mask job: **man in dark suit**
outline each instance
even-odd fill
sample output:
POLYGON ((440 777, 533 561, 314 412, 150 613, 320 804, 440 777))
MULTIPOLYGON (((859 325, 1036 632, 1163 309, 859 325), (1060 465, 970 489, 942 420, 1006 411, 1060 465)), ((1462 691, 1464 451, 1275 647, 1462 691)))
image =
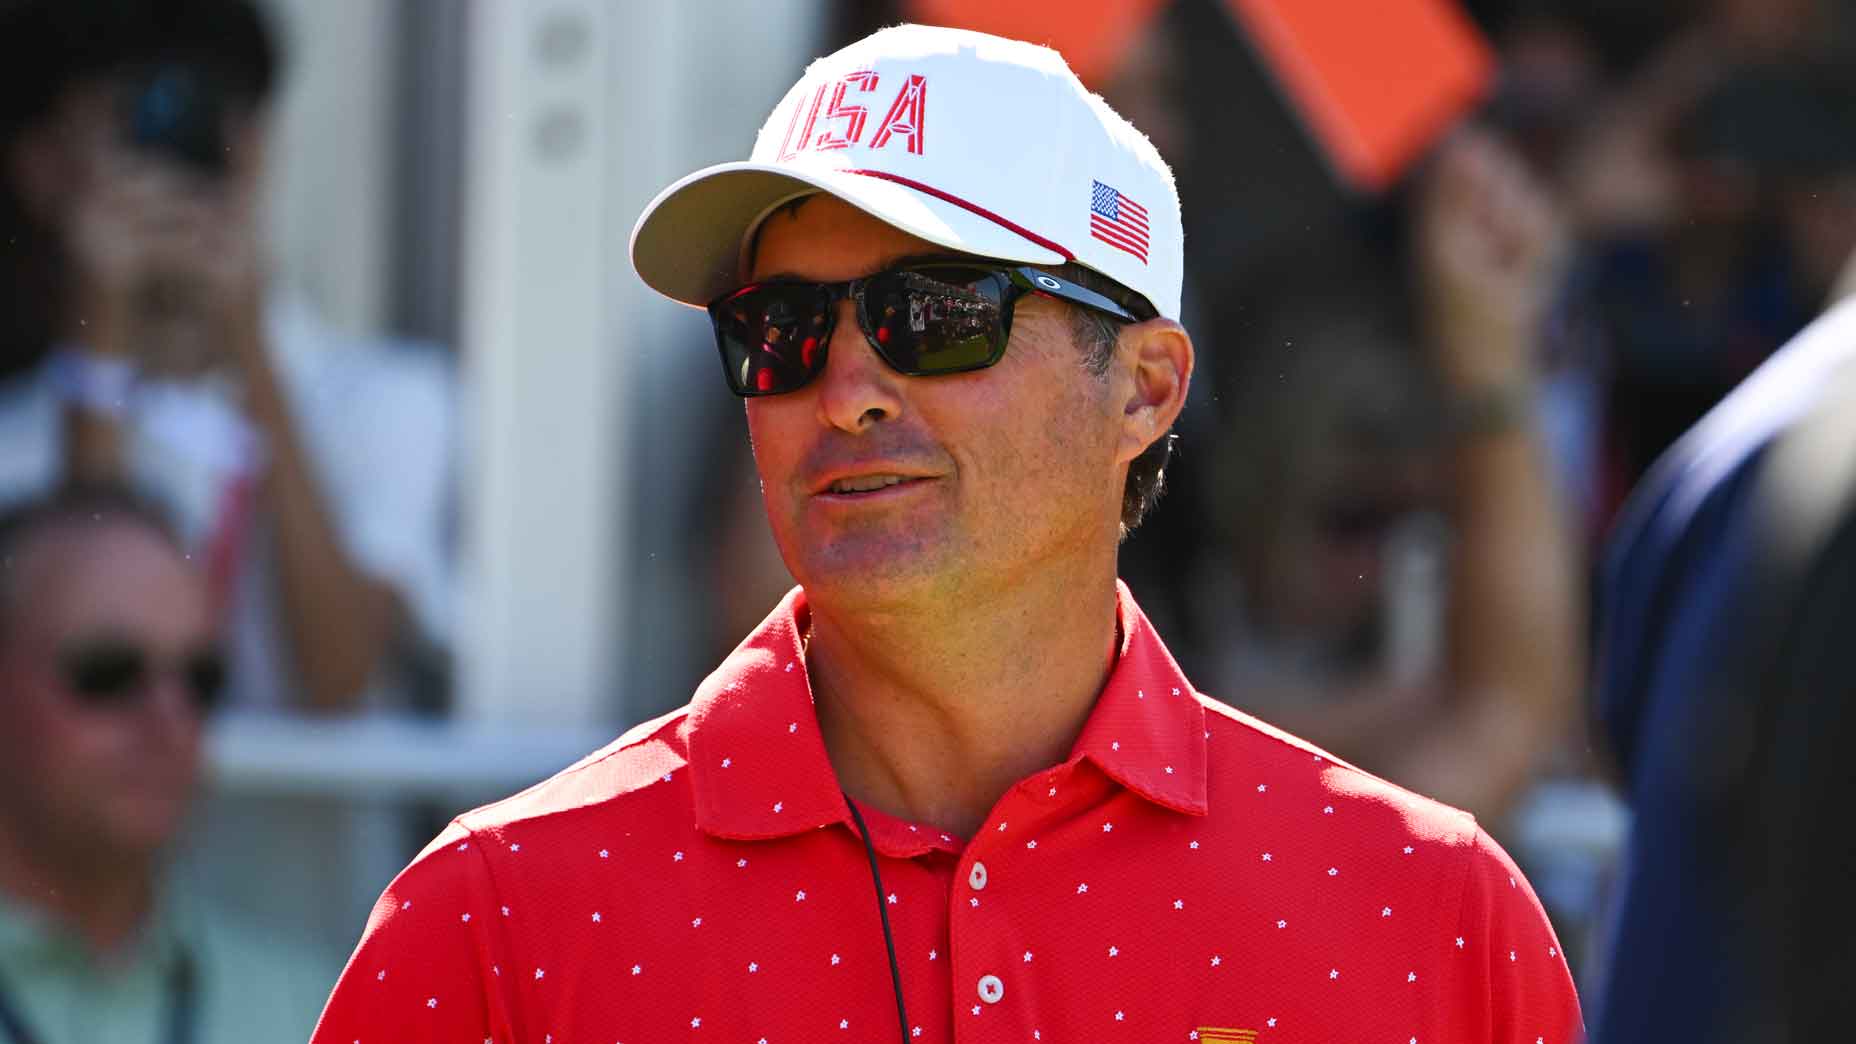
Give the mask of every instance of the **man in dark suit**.
POLYGON ((1856 682, 1856 430, 1856 301, 1844 301, 1799 335, 1676 444, 1647 478, 1614 538, 1605 573, 1596 709, 1635 817, 1607 970, 1591 1027, 1596 1042, 1683 1040, 1814 1040, 1847 1038, 1856 1008, 1847 985, 1856 969, 1856 841, 1842 812, 1856 790, 1856 720, 1849 697, 1856 682))

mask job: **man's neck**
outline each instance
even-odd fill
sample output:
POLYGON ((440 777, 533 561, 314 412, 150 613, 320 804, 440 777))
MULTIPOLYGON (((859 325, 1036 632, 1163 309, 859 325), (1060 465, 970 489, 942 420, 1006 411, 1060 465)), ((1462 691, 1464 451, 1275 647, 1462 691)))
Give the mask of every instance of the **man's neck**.
POLYGON ((52 917, 83 941, 93 953, 105 957, 121 952, 145 925, 154 905, 153 867, 151 862, 106 858, 60 860, 46 857, 43 846, 32 846, 9 830, 0 827, 0 895, 52 917))
POLYGON ((1113 559, 1094 582, 1065 583, 1046 576, 990 597, 944 600, 924 612, 834 613, 830 605, 813 602, 807 663, 825 745, 843 788, 853 797, 892 814, 967 837, 977 829, 1006 790, 1025 777, 1066 759, 1112 667, 1117 626, 1113 559))

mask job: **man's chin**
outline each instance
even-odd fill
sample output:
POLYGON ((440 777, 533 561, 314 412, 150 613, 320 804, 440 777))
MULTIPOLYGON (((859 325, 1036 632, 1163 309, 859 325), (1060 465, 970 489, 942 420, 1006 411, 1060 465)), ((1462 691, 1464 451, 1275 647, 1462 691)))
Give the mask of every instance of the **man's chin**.
POLYGON ((180 833, 192 804, 187 797, 150 797, 121 803, 111 809, 102 830, 100 840, 104 846, 119 852, 124 859, 151 859, 157 857, 180 833))
POLYGON ((814 557, 796 577, 813 603, 873 610, 888 606, 899 608, 946 596, 957 572, 939 556, 927 554, 920 548, 856 548, 839 547, 814 557))
POLYGON ((198 377, 212 368, 216 362, 217 354, 203 324, 192 320, 174 320, 151 323, 142 342, 141 360, 144 370, 154 376, 176 379, 188 379, 198 377))

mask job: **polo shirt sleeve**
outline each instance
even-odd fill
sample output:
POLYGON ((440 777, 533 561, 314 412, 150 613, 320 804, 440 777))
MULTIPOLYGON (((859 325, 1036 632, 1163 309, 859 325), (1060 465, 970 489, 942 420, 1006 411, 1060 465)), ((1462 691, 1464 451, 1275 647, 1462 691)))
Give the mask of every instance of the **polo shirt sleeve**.
POLYGON ((498 914, 501 908, 488 864, 469 830, 454 823, 393 880, 374 907, 361 940, 336 985, 321 1016, 311 1044, 348 1044, 356 1040, 410 1044, 516 1040, 502 987, 505 978, 498 952, 507 945, 498 914))
POLYGON ((1456 950, 1455 972, 1459 988, 1448 992, 1461 1007, 1452 1018, 1456 1039, 1486 1041, 1496 1044, 1574 1044, 1583 1039, 1583 1023, 1575 987, 1560 943, 1534 891, 1506 852, 1478 827, 1469 848, 1452 947, 1456 950))

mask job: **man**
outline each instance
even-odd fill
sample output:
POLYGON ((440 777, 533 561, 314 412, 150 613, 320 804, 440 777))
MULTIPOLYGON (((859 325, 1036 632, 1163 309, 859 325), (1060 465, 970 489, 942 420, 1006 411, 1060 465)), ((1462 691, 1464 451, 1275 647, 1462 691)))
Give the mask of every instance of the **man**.
POLYGON ((634 231, 633 258, 646 282, 680 301, 709 304, 729 386, 744 397, 769 521, 798 587, 680 709, 517 798, 458 818, 387 891, 324 1014, 316 1040, 610 1040, 1573 1040, 1578 1004, 1552 931, 1514 866, 1468 817, 1402 792, 1194 692, 1115 575, 1116 546, 1156 493, 1167 434, 1186 396, 1195 348, 1178 321, 1182 230, 1170 173, 1146 140, 1085 90, 1051 50, 973 33, 906 25, 880 32, 814 64, 765 123, 752 160, 703 170, 659 195, 634 231))
POLYGON ((1541 387, 1544 317, 1559 284, 1564 232, 1543 189, 1498 138, 1464 128, 1432 156, 1414 189, 1412 290, 1389 288, 1380 263, 1347 265, 1344 251, 1330 250, 1251 295, 1250 318, 1222 349, 1221 430, 1196 459, 1211 462, 1209 544, 1193 583, 1217 654, 1197 678, 1261 717, 1386 778, 1494 822, 1502 822, 1568 734, 1583 690, 1584 654, 1577 567, 1545 444, 1552 413, 1541 387))
POLYGON ((1856 855, 1849 831, 1830 825, 1856 789, 1856 771, 1847 753, 1856 736, 1850 694, 1856 675, 1850 632, 1856 581, 1856 300, 1828 311, 1757 371, 1671 448, 1638 492, 1613 541, 1605 572, 1597 710, 1633 813, 1633 827, 1593 1037, 1604 1042, 1712 1039, 1819 1041, 1845 1035, 1856 1010, 1847 985, 1856 967, 1849 882, 1856 855))
POLYGON ((218 918, 163 874, 163 858, 182 825, 199 773, 203 713, 220 694, 225 670, 203 580, 150 510, 118 493, 84 492, 34 504, 0 519, 0 826, 0 1039, 10 1044, 83 1044, 100 1041, 299 1041, 308 1030, 332 967, 274 939, 260 939, 218 918))
POLYGON ((352 707, 417 621, 425 635, 442 639, 446 590, 443 538, 449 426, 447 378, 429 359, 336 338, 287 297, 266 298, 258 204, 266 176, 265 141, 280 55, 256 8, 246 0, 11 0, 0 7, 0 224, 15 245, 0 265, 16 303, 1 328, 0 437, 0 504, 35 497, 65 481, 129 484, 162 504, 207 572, 215 603, 226 613, 231 697, 245 706, 352 707))

